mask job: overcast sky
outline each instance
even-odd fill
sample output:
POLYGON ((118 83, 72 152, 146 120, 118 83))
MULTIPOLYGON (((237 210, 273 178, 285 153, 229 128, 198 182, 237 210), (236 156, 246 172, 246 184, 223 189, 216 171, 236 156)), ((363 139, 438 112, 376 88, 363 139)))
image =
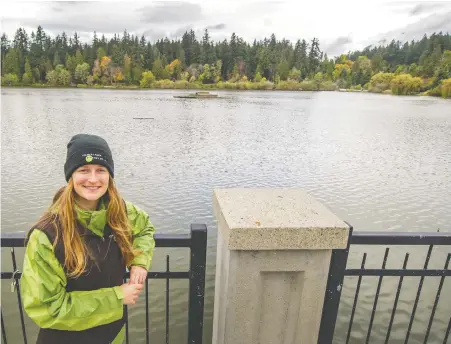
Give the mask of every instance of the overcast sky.
POLYGON ((124 29, 139 36, 143 34, 152 41, 165 36, 172 38, 181 37, 184 31, 192 28, 201 36, 204 29, 208 28, 211 36, 215 41, 230 37, 233 32, 251 42, 254 38, 260 39, 275 32, 277 39, 285 38, 295 42, 299 37, 310 41, 314 36, 320 39, 320 47, 330 55, 336 55, 395 38, 402 41, 421 38, 425 33, 440 32, 451 32, 451 1, 434 2, 430 1, 387 1, 381 0, 361 1, 279 0, 251 1, 247 0, 163 1, 148 1, 141 2, 53 1, 21 2, 15 1, 2 2, 0 11, 1 15, 1 30, 11 39, 18 27, 25 27, 29 35, 39 24, 50 34, 55 35, 64 31, 70 35, 76 30, 83 41, 90 41, 95 30, 99 35, 104 34, 108 37, 115 33, 122 33, 124 29))

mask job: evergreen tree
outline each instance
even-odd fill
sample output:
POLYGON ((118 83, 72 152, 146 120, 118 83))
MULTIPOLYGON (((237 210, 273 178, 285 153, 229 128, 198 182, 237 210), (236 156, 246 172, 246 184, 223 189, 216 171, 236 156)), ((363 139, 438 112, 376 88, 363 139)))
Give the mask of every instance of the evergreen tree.
POLYGON ((61 60, 59 56, 58 52, 59 51, 55 52, 53 60, 53 66, 55 67, 60 64, 61 64, 61 60))
POLYGON ((310 48, 309 54, 308 57, 308 71, 309 75, 313 75, 316 74, 320 61, 321 52, 319 46, 319 41, 317 38, 313 38, 310 48))
POLYGON ((75 56, 75 63, 76 65, 80 65, 84 63, 84 59, 82 54, 81 53, 79 49, 77 49, 75 56))
POLYGON ((21 74, 20 73, 21 71, 20 66, 19 55, 19 51, 15 48, 10 48, 7 53, 3 62, 3 70, 2 70, 4 74, 14 74, 19 78, 21 74))
POLYGON ((25 67, 25 71, 23 75, 22 80, 23 84, 28 85, 33 83, 34 82, 33 77, 33 75, 30 63, 28 58, 26 58, 25 67))

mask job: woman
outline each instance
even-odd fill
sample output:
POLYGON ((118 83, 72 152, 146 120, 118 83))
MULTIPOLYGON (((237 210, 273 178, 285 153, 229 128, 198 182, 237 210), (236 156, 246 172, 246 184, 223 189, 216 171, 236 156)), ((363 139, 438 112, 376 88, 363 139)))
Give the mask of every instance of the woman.
POLYGON ((131 203, 123 201, 114 183, 114 164, 110 148, 105 140, 95 135, 77 134, 67 144, 67 156, 64 168, 67 185, 57 192, 50 207, 28 234, 21 285, 24 308, 29 317, 40 327, 37 343, 54 344, 111 344, 122 343, 124 336, 124 305, 134 304, 147 278, 155 245, 153 235, 155 230, 146 213, 131 203), (122 283, 126 266, 130 271, 130 283, 122 283))

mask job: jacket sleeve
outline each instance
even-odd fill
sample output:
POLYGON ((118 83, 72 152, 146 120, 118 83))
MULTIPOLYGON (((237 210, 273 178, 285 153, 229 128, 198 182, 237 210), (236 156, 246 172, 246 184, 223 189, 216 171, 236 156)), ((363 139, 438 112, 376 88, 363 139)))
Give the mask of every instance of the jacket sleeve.
POLYGON ((106 288, 89 291, 66 291, 67 280, 65 272, 54 254, 53 247, 45 234, 39 230, 34 230, 31 235, 26 249, 20 287, 22 295, 24 308, 29 317, 41 328, 78 331, 113 322, 123 317, 123 294, 120 287, 106 288))
POLYGON ((131 224, 133 235, 133 247, 141 251, 141 254, 135 257, 130 266, 140 266, 144 268, 148 271, 150 270, 155 244, 154 237, 155 229, 150 220, 148 214, 136 206, 129 202, 126 202, 128 217, 131 224))

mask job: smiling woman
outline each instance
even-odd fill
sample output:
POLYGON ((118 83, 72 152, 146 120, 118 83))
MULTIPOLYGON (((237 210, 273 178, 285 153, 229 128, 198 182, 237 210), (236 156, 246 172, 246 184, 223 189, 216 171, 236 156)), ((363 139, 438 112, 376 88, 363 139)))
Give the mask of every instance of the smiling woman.
POLYGON ((67 184, 57 192, 50 207, 28 233, 21 286, 25 311, 40 328, 37 343, 53 344, 63 342, 67 344, 122 343, 124 336, 124 305, 135 304, 144 283, 147 279, 147 272, 151 265, 153 252, 155 246, 153 235, 155 230, 146 213, 131 203, 122 199, 114 183, 114 164, 111 151, 106 141, 99 136, 79 134, 71 138, 67 146, 67 156, 64 170, 67 184), (130 283, 122 284, 125 267, 130 268, 130 283))

